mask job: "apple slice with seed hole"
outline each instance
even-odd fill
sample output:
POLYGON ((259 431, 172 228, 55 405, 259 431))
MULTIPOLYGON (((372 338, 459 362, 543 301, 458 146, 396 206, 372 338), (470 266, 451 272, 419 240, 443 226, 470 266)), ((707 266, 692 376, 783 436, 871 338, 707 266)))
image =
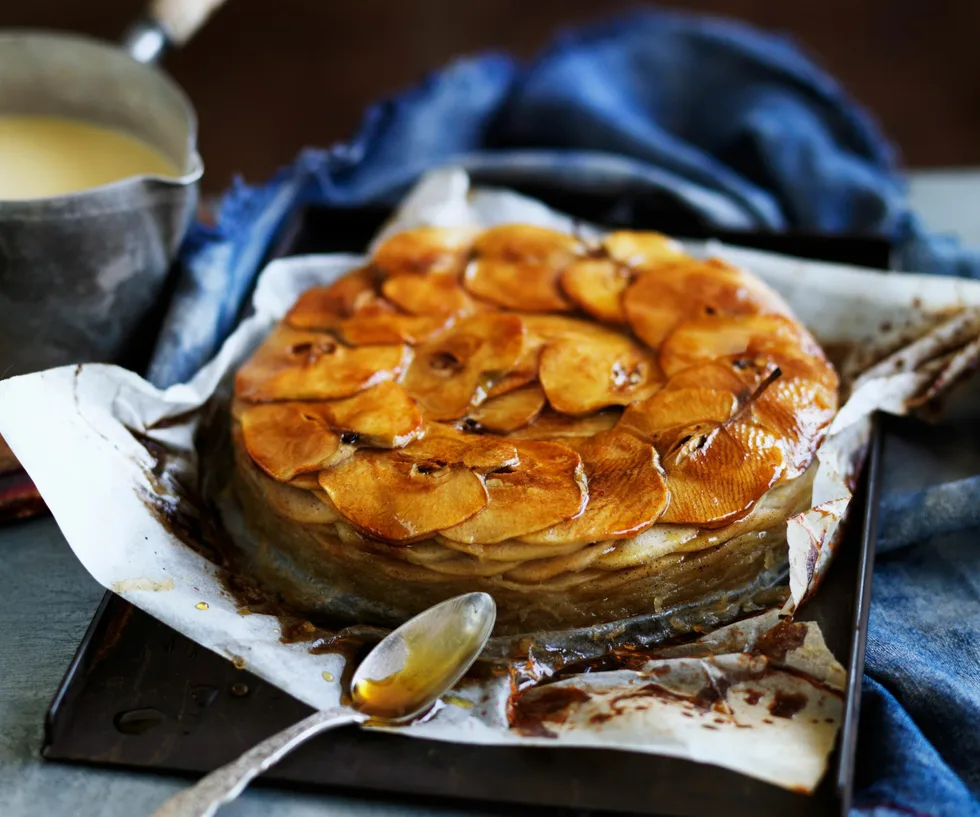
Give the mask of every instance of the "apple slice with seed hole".
POLYGON ((401 459, 412 462, 439 462, 451 465, 462 465, 482 474, 499 469, 516 467, 521 463, 516 445, 508 440, 487 435, 482 435, 461 431, 450 425, 439 423, 430 423, 425 428, 425 436, 410 443, 398 452, 401 459))
POLYGON ((576 516, 581 512, 588 498, 586 481, 580 456, 567 447, 553 443, 534 441, 516 443, 521 462, 517 467, 488 473, 484 480, 490 498, 486 508, 464 522, 442 530, 442 537, 460 542, 490 544, 521 536, 576 516))
POLYGON ((538 376, 551 406, 561 413, 578 416, 587 414, 608 406, 623 405, 647 398, 659 388, 663 380, 655 354, 626 337, 613 331, 602 337, 560 340, 547 343, 540 356, 538 376))
POLYGON ((284 400, 315 400, 347 397, 386 381, 397 380, 408 367, 411 357, 411 348, 402 345, 368 346, 352 349, 327 334, 299 331, 280 325, 267 338, 248 362, 238 370, 235 383, 236 397, 253 402, 284 400))
POLYGON ((691 260, 687 262, 664 266, 639 272, 623 296, 623 308, 630 326, 638 337, 653 348, 657 348, 672 331, 682 322, 705 315, 754 315, 774 311, 773 305, 754 288, 747 285, 746 276, 734 269, 691 260))
POLYGON ((337 511, 348 521, 364 534, 390 542, 408 542, 425 538, 438 531, 461 523, 487 506, 488 493, 480 477, 464 466, 407 461, 398 457, 401 451, 384 451, 365 449, 336 466, 320 472, 318 481, 337 511))
POLYGON ((525 340, 525 330, 521 318, 517 315, 498 313, 482 313, 461 321, 434 340, 419 347, 403 381, 404 388, 421 406, 426 417, 431 420, 454 420, 465 416, 471 406, 486 400, 486 390, 494 380, 512 368, 522 354, 525 340))

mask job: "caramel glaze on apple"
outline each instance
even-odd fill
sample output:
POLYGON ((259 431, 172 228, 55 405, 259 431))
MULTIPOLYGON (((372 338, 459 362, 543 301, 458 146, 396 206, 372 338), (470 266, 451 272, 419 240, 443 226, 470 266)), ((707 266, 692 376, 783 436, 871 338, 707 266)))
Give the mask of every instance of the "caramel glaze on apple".
MULTIPOLYGON (((396 234, 379 245, 369 264, 330 284, 306 292, 237 375, 233 433, 246 516, 262 516, 255 506, 272 503, 284 524, 304 525, 327 558, 345 561, 344 576, 373 569, 403 583, 427 585, 419 604, 468 589, 515 592, 524 587, 622 587, 627 576, 659 559, 708 548, 767 510, 787 510, 799 498, 789 486, 804 476, 837 408, 837 376, 817 344, 778 295, 750 273, 716 260, 695 260, 667 237, 651 232, 614 232, 595 242, 531 225, 504 225, 488 229, 422 228, 396 234)), ((383 582, 350 581, 350 592, 383 592, 383 582)), ((611 607, 607 616, 636 610, 640 601, 611 607)), ((258 526, 275 537, 275 525, 266 517, 258 526)))

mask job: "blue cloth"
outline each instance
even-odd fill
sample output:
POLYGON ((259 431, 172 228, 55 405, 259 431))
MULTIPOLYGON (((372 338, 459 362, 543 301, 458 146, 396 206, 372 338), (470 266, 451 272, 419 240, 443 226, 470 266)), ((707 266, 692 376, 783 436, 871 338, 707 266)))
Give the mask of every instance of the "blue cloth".
MULTIPOLYGON (((184 380, 206 361, 233 327, 261 260, 284 217, 304 203, 344 204, 394 203, 425 169, 453 161, 496 183, 541 181, 594 191, 665 194, 719 228, 798 229, 885 236, 894 242, 901 268, 980 278, 980 255, 929 233, 908 207, 893 153, 869 117, 789 40, 727 21, 645 11, 564 36, 530 66, 495 54, 456 62, 404 94, 371 108, 353 142, 326 150, 308 150, 264 186, 238 185, 223 199, 216 227, 194 226, 182 253, 186 267, 149 374, 159 386, 184 380)), ((920 542, 935 530, 954 531, 980 522, 980 485, 968 481, 887 499, 882 519, 883 543, 889 547, 877 565, 864 698, 857 811, 869 815, 980 815, 980 681, 977 677, 980 569, 972 535, 953 547, 920 542)))

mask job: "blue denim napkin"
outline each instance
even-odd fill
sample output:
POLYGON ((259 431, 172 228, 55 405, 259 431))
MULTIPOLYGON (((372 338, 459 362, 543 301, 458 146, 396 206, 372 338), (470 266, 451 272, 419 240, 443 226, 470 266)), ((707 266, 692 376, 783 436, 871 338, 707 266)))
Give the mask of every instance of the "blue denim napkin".
MULTIPOLYGON (((407 92, 371 108, 351 143, 305 152, 263 186, 236 185, 224 198, 215 227, 194 226, 183 249, 184 272, 150 370, 151 381, 162 386, 186 379, 213 354, 234 325, 258 267, 279 226, 294 209, 307 203, 342 205, 394 203, 426 169, 453 161, 498 184, 545 182, 593 191, 666 194, 719 228, 797 229, 885 236, 895 244, 901 269, 980 278, 980 254, 960 248, 953 239, 931 235, 907 205, 894 154, 869 117, 789 40, 728 21, 644 11, 566 35, 529 66, 495 54, 458 61, 407 92)), ((882 517, 883 553, 876 566, 859 757, 860 783, 855 809, 862 815, 980 815, 980 565, 975 541, 980 515, 980 482, 969 479, 885 498, 882 517)))

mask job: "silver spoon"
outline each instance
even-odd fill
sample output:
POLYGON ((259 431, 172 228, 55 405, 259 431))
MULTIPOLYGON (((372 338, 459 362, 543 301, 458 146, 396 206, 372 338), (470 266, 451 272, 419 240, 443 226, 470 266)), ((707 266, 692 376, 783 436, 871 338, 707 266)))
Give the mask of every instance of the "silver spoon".
POLYGON ((353 708, 341 706, 319 711, 261 742, 234 761, 210 773, 193 786, 171 797, 150 817, 212 817, 220 806, 235 799, 252 779, 275 764, 296 747, 323 731, 350 724, 361 724, 373 717, 392 721, 407 720, 427 710, 436 700, 455 686, 481 653, 491 633, 495 621, 496 609, 493 599, 485 593, 471 593, 444 601, 416 616, 386 636, 368 655, 354 673, 351 685, 353 708))

